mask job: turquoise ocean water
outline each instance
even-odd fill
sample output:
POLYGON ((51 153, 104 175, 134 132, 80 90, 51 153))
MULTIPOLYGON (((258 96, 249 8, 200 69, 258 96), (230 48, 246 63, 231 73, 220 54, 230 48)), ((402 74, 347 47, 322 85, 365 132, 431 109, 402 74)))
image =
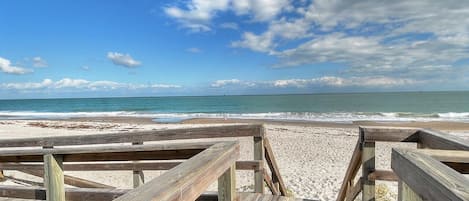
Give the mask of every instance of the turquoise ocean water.
POLYGON ((109 116, 148 117, 153 118, 157 121, 169 121, 199 117, 210 118, 231 118, 324 121, 348 122, 358 120, 393 121, 437 121, 441 120, 469 122, 469 92, 395 92, 391 93, 354 93, 332 94, 286 95, 216 96, 181 97, 140 97, 118 98, 91 98, 69 99, 35 99, 13 100, 0 100, 0 119, 27 119, 85 117, 109 116))

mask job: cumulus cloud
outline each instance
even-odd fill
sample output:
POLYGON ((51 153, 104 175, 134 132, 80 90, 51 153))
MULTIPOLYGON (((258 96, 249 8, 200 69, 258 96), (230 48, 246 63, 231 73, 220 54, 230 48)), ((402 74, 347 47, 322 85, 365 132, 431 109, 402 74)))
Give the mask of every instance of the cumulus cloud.
POLYGON ((141 65, 141 62, 136 60, 129 55, 131 54, 126 54, 115 52, 108 52, 107 54, 107 58, 113 63, 116 65, 118 65, 130 68, 136 67, 141 65))
POLYGON ((92 81, 81 79, 64 78, 56 81, 49 79, 45 79, 41 82, 31 82, 9 83, 0 83, 0 89, 16 90, 23 91, 27 91, 45 89, 57 90, 66 89, 71 89, 89 91, 104 90, 127 89, 164 89, 179 88, 183 87, 179 85, 167 84, 143 84, 121 83, 112 81, 104 80, 92 81))
MULTIPOLYGON (((190 0, 182 8, 177 6, 170 6, 163 8, 166 15, 176 20, 184 27, 196 32, 212 31, 211 25, 211 21, 219 12, 231 10, 238 15, 246 15, 251 16, 253 21, 267 21, 271 20, 281 13, 281 11, 291 7, 289 4, 289 0, 277 0, 273 1, 269 0, 219 0, 215 1, 207 0, 190 0)), ((237 25, 233 24, 224 24, 224 28, 228 28, 237 29, 237 25)))
POLYGON ((21 67, 13 66, 10 61, 10 60, 0 57, 0 71, 1 71, 8 74, 15 74, 19 75, 33 72, 32 70, 23 68, 21 67))
POLYGON ((233 47, 237 47, 248 48, 254 51, 261 52, 271 53, 276 45, 273 41, 273 35, 267 32, 261 35, 257 35, 251 32, 245 32, 242 37, 242 40, 232 42, 231 45, 233 47))
POLYGON ((46 67, 48 66, 47 61, 40 57, 34 57, 32 58, 33 66, 36 67, 46 67))

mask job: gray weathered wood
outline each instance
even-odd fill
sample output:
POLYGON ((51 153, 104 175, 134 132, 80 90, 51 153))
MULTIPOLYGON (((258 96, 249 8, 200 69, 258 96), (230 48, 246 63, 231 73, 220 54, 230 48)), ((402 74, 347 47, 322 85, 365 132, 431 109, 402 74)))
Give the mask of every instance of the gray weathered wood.
POLYGON ((415 151, 398 149, 393 149, 392 154, 392 161, 391 165, 393 170, 403 182, 404 182, 416 193, 424 200, 451 200, 456 201, 469 200, 469 180, 460 174, 432 157, 415 151))
POLYGON ((64 180, 63 172, 62 167, 62 162, 63 160, 61 155, 46 154, 44 157, 44 185, 46 188, 46 197, 48 201, 65 201, 64 180))
POLYGON ((381 141, 392 142, 417 142, 418 140, 418 128, 398 127, 391 127, 369 126, 361 126, 360 129, 363 132, 364 136, 363 140, 369 142, 381 141))
MULTIPOLYGON (((336 201, 343 201, 346 197, 346 193, 352 181, 355 177, 360 167, 362 154, 361 143, 362 142, 358 141, 357 142, 347 169, 338 194, 336 201)), ((360 185, 360 189, 361 191, 361 187, 360 185)))
POLYGON ((408 186, 405 182, 399 181, 398 194, 398 201, 423 201, 423 199, 408 186))
POLYGON ((98 161, 109 161, 113 160, 117 161, 126 160, 156 160, 179 159, 186 159, 191 157, 217 142, 198 142, 196 143, 182 143, 160 144, 155 144, 135 146, 130 145, 112 146, 103 146, 97 147, 93 146, 89 147, 58 148, 48 149, 7 150, 0 151, 0 161, 7 162, 41 162, 42 154, 56 154, 63 155, 64 162, 98 161))
POLYGON ((265 157, 266 161, 269 166, 273 176, 272 181, 273 179, 273 185, 279 187, 280 194, 285 197, 287 194, 286 186, 285 185, 282 177, 281 176, 279 168, 276 162, 275 157, 268 138, 266 136, 264 139, 265 155, 265 157))
MULTIPOLYGON (((77 187, 86 188, 108 188, 112 189, 115 188, 115 187, 95 182, 72 176, 67 175, 63 175, 65 184, 77 187)), ((39 177, 44 177, 44 168, 40 169, 42 170, 37 170, 25 169, 19 170, 19 171, 39 177)), ((65 170, 63 167, 62 165, 63 170, 65 170)))
POLYGON ((236 174, 235 165, 233 164, 223 175, 218 178, 218 201, 235 201, 236 199, 236 174))
MULTIPOLYGON (((153 162, 141 161, 143 162, 135 163, 131 162, 107 163, 99 162, 101 163, 64 163, 63 166, 64 171, 102 171, 125 170, 168 170, 182 163, 183 162, 170 162, 163 161, 153 162)), ((32 164, 28 163, 0 163, 0 169, 8 170, 29 171, 43 171, 43 163, 36 163, 32 164)), ((262 168, 263 161, 254 160, 252 161, 236 161, 236 170, 258 170, 262 168)))
MULTIPOLYGON (((136 188, 144 183, 144 174, 142 170, 134 170, 133 173, 133 187, 136 188)), ((143 145, 143 142, 133 142, 132 145, 143 145)), ((134 161, 134 163, 138 163, 138 161, 134 161)))
MULTIPOLYGON (((261 137, 253 137, 254 151, 254 160, 259 160, 264 161, 264 145, 263 138, 261 137)), ((255 170, 254 177, 254 189, 256 193, 264 193, 264 180, 263 171, 265 170, 261 169, 263 170, 255 170)))
POLYGON ((374 201, 375 199, 375 181, 369 180, 368 178, 369 174, 375 171, 375 143, 373 142, 363 142, 362 145, 362 175, 363 181, 362 196, 362 200, 365 201, 374 201))
POLYGON ((278 188, 275 187, 275 185, 272 180, 269 176, 266 171, 262 172, 264 173, 264 180, 267 185, 271 191, 273 195, 280 195, 278 188))
POLYGON ((438 131, 427 129, 423 129, 419 131, 419 141, 421 148, 439 149, 450 150, 464 150, 469 151, 469 141, 438 131))
POLYGON ((161 201, 178 200, 194 200, 202 194, 209 185, 215 181, 227 170, 234 164, 239 155, 239 146, 238 142, 226 142, 222 143, 218 143, 212 146, 181 164, 139 187, 130 191, 124 195, 116 199, 116 201, 141 200, 157 200, 161 201))
POLYGON ((363 179, 361 178, 359 178, 357 182, 352 186, 349 188, 347 192, 346 201, 354 201, 355 199, 361 191, 363 183, 363 179))
POLYGON ((251 124, 243 124, 239 125, 232 125, 214 126, 191 128, 165 129, 157 130, 120 133, 99 134, 87 135, 61 136, 32 138, 14 139, 4 139, 0 140, 0 147, 21 147, 44 146, 82 145, 98 144, 121 143, 156 141, 170 140, 187 139, 213 138, 234 137, 241 137, 258 136, 262 137, 263 133, 260 131, 263 125, 251 124))

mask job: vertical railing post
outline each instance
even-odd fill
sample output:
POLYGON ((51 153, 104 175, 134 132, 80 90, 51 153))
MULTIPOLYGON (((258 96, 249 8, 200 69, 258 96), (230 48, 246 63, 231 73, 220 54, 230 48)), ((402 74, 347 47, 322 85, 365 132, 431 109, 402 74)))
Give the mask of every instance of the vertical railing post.
POLYGON ((235 165, 232 165, 223 175, 219 177, 218 182, 218 201, 232 201, 236 200, 236 169, 235 165))
POLYGON ((423 199, 409 187, 406 183, 401 180, 399 180, 398 187, 398 201, 423 201, 423 199))
POLYGON ((65 201, 64 177, 63 172, 63 155, 44 154, 44 183, 46 190, 46 197, 47 201, 65 201))
MULTIPOLYGON (((144 175, 143 171, 139 170, 135 171, 134 169, 133 174, 133 187, 136 188, 142 185, 143 185, 144 181, 144 175)), ((142 142, 133 142, 132 145, 141 145, 144 143, 142 142)), ((137 163, 137 161, 133 161, 136 163, 137 163)))
POLYGON ((362 177, 363 181, 362 192, 362 201, 375 201, 375 181, 372 181, 368 179, 368 175, 374 171, 375 171, 375 142, 366 142, 365 139, 365 133, 364 131, 361 127, 359 130, 360 134, 360 138, 362 151, 362 177))
MULTIPOLYGON (((262 136, 263 137, 254 136, 256 137, 253 137, 254 150, 253 148, 254 156, 254 160, 261 160, 263 165, 265 156, 264 153, 264 143, 263 139, 264 135, 264 127, 262 126, 260 130, 260 136, 262 136)), ((264 193, 264 176, 263 174, 264 168, 260 168, 257 170, 255 170, 254 177, 254 189, 256 193, 264 193)))

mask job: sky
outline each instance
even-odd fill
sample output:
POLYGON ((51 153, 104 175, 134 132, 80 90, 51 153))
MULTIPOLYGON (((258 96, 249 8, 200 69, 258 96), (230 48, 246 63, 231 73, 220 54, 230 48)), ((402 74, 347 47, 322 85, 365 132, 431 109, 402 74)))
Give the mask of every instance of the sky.
POLYGON ((27 1, 1 0, 0 5, 0 99, 25 98, 92 97, 259 94, 410 91, 469 90, 469 0, 448 0, 444 1, 420 0, 373 1, 361 0, 196 0, 173 1, 127 0, 73 1, 45 0, 27 1))

